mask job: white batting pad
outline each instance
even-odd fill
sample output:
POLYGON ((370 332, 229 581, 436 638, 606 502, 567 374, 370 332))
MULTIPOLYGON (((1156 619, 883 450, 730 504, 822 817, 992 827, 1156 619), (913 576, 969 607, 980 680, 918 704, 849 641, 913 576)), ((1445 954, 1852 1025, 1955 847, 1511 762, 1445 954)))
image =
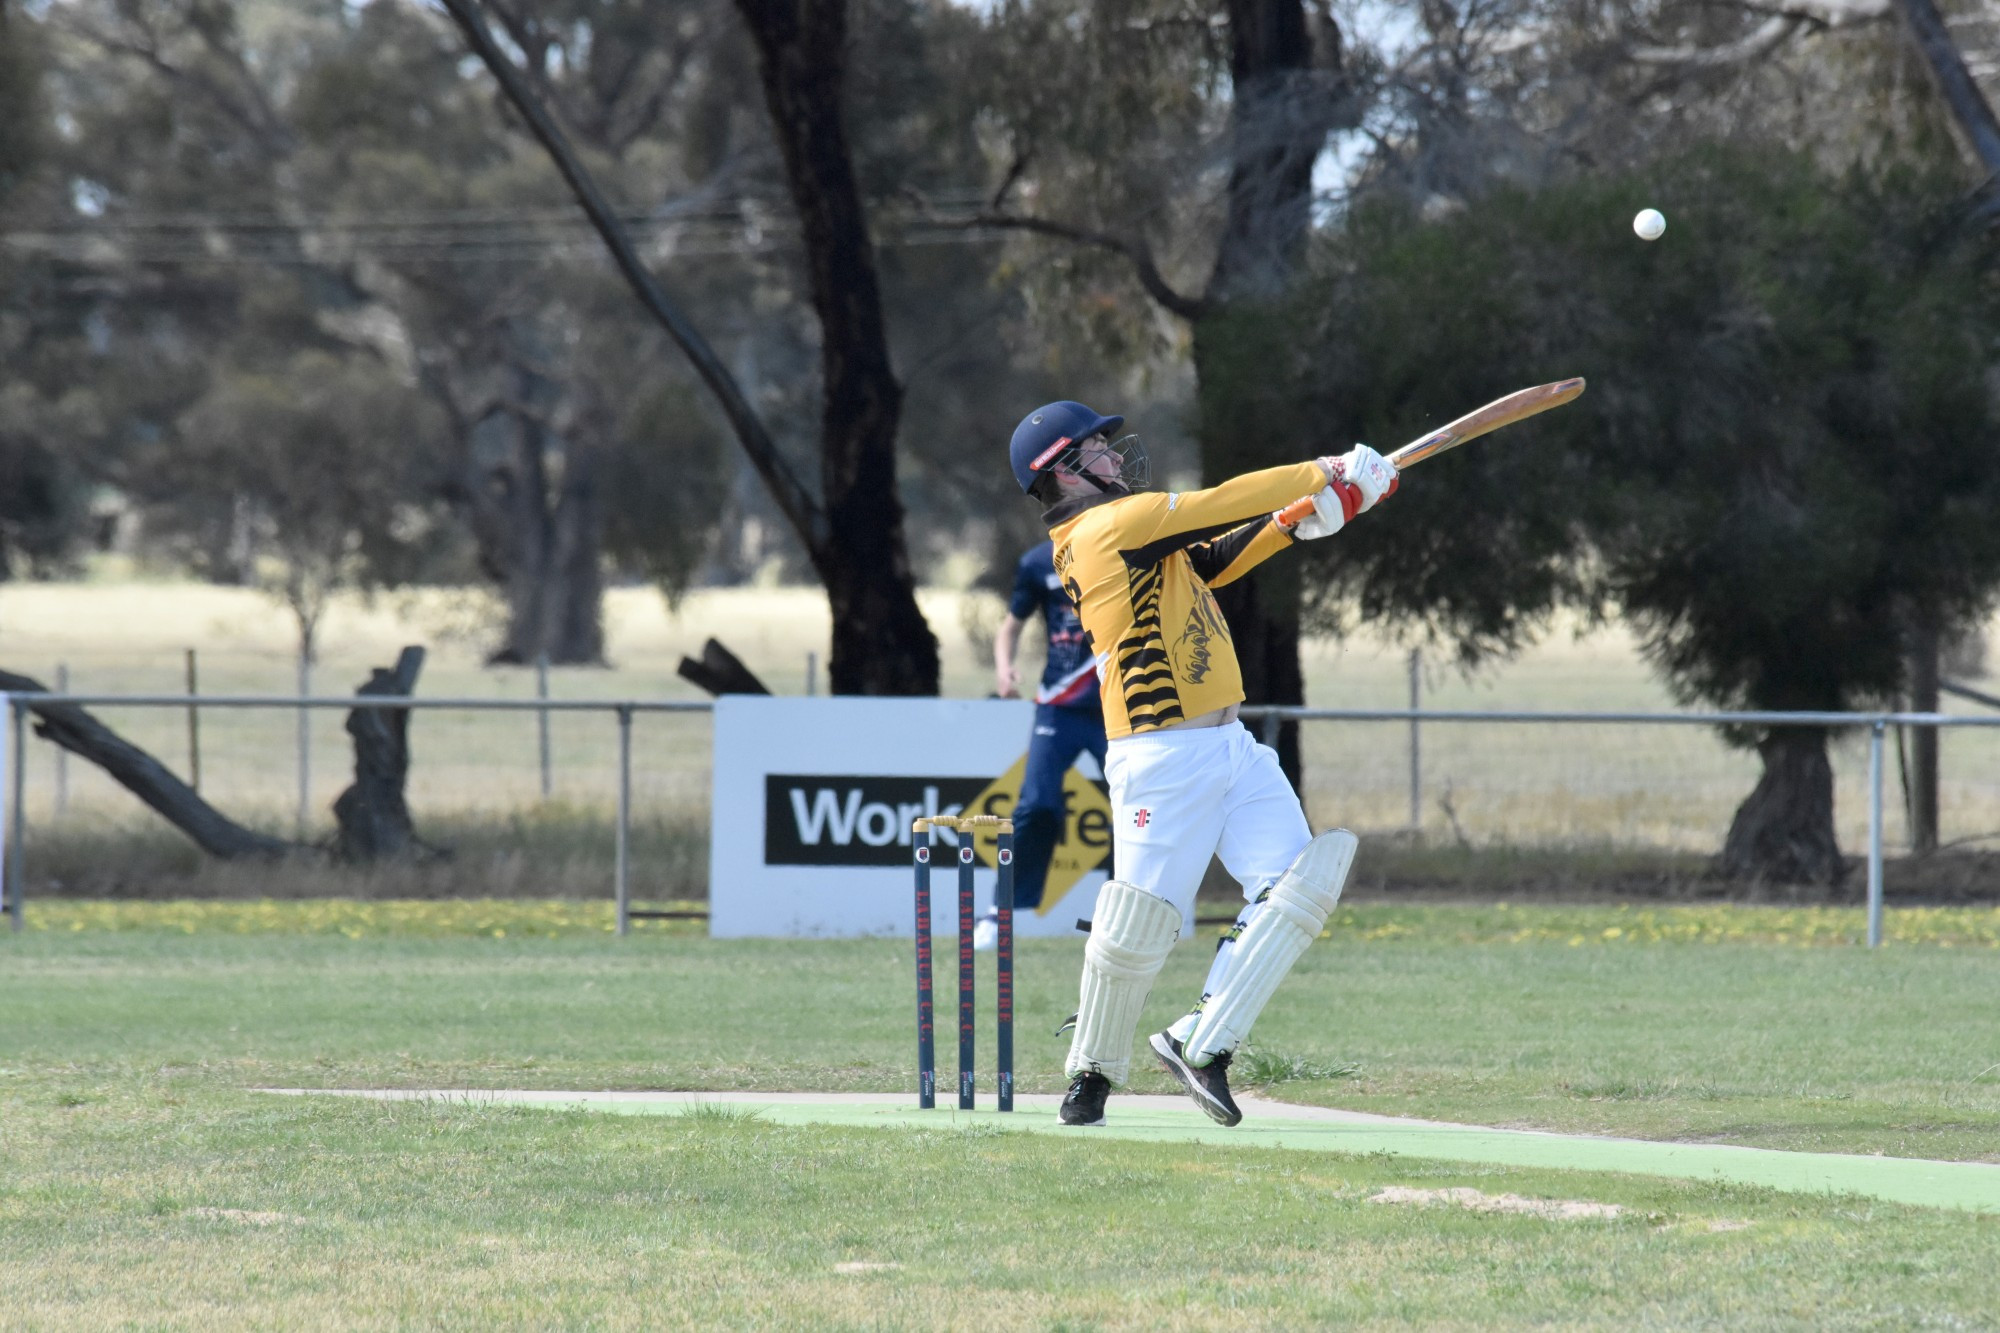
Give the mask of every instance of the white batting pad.
POLYGON ((1170 902, 1124 881, 1106 880, 1097 897, 1085 954, 1076 1024, 1065 1068, 1070 1078, 1087 1071, 1102 1074, 1115 1088, 1128 1082, 1135 1028, 1150 988, 1178 936, 1182 918, 1180 909, 1170 902))
POLYGON ((1321 931, 1340 897, 1359 840, 1347 830, 1331 830, 1312 839, 1259 903, 1234 946, 1228 974, 1220 989, 1206 1000, 1194 1029, 1184 1045, 1189 1064, 1204 1067, 1217 1053, 1235 1050, 1247 1038, 1256 1019, 1292 966, 1321 931))

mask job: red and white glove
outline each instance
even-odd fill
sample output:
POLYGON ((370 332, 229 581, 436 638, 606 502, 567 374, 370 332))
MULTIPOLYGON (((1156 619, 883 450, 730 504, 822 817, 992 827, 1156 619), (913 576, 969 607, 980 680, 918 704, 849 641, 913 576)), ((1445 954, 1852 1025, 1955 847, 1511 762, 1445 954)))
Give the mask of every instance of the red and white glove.
POLYGON ((1400 476, 1394 465, 1378 452, 1365 444, 1358 444, 1347 453, 1331 460, 1341 480, 1355 492, 1355 504, 1348 510, 1347 517, 1366 512, 1383 499, 1394 494, 1399 485, 1400 476))
MULTIPOLYGON (((1343 482, 1324 487, 1309 498, 1312 505, 1312 510, 1287 528, 1294 540, 1312 540, 1332 535, 1341 529, 1350 515, 1348 507, 1355 490, 1343 482)), ((1275 515, 1281 526, 1285 526, 1285 516, 1295 508, 1290 506, 1275 515)))
POLYGON ((1297 540, 1311 540, 1337 533, 1347 522, 1398 490, 1401 476, 1393 464, 1367 445, 1358 445, 1343 456, 1324 456, 1316 460, 1331 479, 1329 484, 1316 493, 1273 514, 1278 525, 1297 540))

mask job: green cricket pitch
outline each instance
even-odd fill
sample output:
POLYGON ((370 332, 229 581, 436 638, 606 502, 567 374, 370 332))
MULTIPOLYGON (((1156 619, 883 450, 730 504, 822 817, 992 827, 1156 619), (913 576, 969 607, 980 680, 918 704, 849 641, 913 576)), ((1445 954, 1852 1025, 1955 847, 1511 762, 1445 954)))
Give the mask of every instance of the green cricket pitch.
POLYGON ((1081 1129, 1061 1125, 1055 1115, 1058 1096, 1018 1095, 1014 1112, 1004 1115, 988 1106, 970 1111, 945 1106, 923 1111, 908 1096, 535 1090, 267 1089, 286 1096, 341 1095, 382 1100, 589 1110, 623 1115, 676 1115, 697 1107, 725 1108, 780 1124, 892 1129, 979 1124, 1018 1132, 1404 1157, 1491 1165, 1599 1171, 1756 1186, 1792 1193, 1852 1195, 1911 1205, 2000 1213, 2000 1164, 1784 1151, 1719 1144, 1681 1143, 1491 1128, 1288 1104, 1255 1097, 1240 1098, 1245 1122, 1231 1129, 1217 1125, 1176 1097, 1153 1095, 1113 1096, 1105 1126, 1081 1129))

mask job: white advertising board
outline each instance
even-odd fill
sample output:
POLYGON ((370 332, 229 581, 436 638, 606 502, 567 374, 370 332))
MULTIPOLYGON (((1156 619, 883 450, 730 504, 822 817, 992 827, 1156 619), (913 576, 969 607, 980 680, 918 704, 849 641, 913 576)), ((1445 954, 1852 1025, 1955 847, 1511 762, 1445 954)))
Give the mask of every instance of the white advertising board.
MULTIPOLYGON (((819 697, 724 696, 715 705, 710 870, 710 933, 714 936, 816 937, 914 934, 911 822, 920 815, 968 813, 1011 815, 1024 765, 1034 709, 1025 701, 819 697)), ((1065 935, 1091 914, 1098 889, 1110 869, 1110 811, 1094 761, 1085 755, 1066 780, 1067 818, 1040 907, 1016 912, 1017 935, 1065 935)), ((957 934, 957 856, 940 853, 932 878, 934 934, 957 934)), ((989 910, 996 878, 991 839, 977 849, 975 881, 979 912, 989 910)), ((955 834, 939 834, 941 848, 956 848, 955 834)))

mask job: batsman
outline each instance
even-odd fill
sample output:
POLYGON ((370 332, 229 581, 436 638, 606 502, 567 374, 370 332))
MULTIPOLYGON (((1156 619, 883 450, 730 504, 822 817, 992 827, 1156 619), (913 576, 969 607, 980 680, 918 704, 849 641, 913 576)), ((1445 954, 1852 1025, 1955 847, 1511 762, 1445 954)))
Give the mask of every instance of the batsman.
POLYGON ((1086 950, 1075 1029, 1065 1067, 1071 1082, 1059 1114, 1065 1125, 1102 1125, 1108 1094, 1128 1081, 1136 1026, 1152 983, 1175 943, 1211 857, 1216 855, 1243 887, 1245 907, 1217 949, 1199 999, 1183 1017, 1149 1039, 1152 1051, 1210 1117, 1226 1126, 1242 1119, 1227 1084, 1230 1061, 1287 972, 1321 931, 1340 896, 1357 844, 1353 834, 1339 829, 1315 837, 1273 750, 1257 743, 1237 717, 1245 694, 1228 627, 1212 593, 1296 542, 1329 537, 1397 491, 1398 469, 1371 447, 1245 474, 1208 489, 1171 493, 1149 492, 1145 452, 1135 436, 1118 437, 1123 420, 1067 400, 1042 406, 1022 420, 1011 439, 1010 466, 1023 491, 1045 506, 1055 569, 1078 612, 1098 663, 1108 743, 1104 768, 1114 815, 1114 874, 1097 896, 1086 950))

